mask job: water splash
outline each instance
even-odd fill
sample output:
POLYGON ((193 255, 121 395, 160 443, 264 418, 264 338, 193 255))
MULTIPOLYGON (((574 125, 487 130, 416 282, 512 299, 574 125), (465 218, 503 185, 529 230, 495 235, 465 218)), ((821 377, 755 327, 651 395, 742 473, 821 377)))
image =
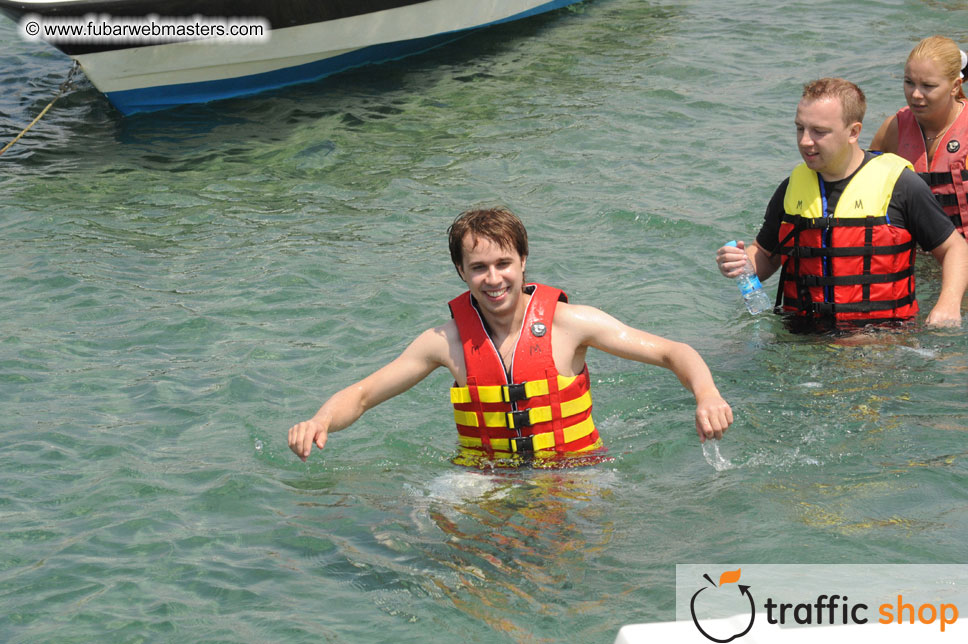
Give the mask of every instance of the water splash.
POLYGON ((730 469, 734 467, 731 461, 721 454, 719 445, 720 441, 716 440, 707 440, 702 444, 703 454, 707 463, 718 471, 722 471, 730 469))

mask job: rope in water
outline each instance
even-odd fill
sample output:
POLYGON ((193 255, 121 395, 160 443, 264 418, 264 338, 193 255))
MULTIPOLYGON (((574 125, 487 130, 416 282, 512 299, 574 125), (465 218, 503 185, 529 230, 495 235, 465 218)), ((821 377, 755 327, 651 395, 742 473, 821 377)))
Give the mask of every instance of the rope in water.
POLYGON ((61 85, 57 93, 51 101, 30 124, 21 131, 16 137, 0 150, 0 156, 4 153, 26 134, 47 112, 64 93, 73 86, 73 78, 79 66, 78 62, 74 61, 66 79, 61 85))

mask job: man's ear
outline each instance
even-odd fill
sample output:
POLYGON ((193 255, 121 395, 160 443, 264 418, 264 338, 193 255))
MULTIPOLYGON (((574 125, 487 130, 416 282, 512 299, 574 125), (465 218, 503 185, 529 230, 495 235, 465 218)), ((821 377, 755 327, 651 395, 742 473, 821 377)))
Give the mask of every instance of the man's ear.
POLYGON ((863 127, 861 122, 855 122, 850 125, 850 138, 854 140, 858 140, 861 133, 863 127))

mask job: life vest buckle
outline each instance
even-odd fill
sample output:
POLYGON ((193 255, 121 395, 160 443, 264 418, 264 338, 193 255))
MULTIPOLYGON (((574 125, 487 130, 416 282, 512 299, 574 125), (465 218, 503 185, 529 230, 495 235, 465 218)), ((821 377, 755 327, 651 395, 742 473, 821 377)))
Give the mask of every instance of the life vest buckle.
POLYGON ((533 425, 530 414, 530 410, 520 410, 518 411, 507 412, 507 425, 509 429, 514 429, 533 425))
POLYGON ((510 384, 502 387, 502 394, 504 402, 511 403, 527 399, 528 397, 526 393, 526 383, 519 383, 515 384, 510 384))
POLYGON ((531 454, 534 452, 533 441, 533 437, 531 435, 525 436, 513 437, 509 439, 510 446, 513 453, 524 454, 531 454))

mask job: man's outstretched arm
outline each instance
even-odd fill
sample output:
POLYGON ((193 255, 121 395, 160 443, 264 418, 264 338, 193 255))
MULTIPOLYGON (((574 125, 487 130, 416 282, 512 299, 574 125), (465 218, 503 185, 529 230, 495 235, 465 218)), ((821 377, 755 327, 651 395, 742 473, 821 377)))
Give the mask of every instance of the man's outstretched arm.
POLYGON ((689 345, 669 340, 634 328, 593 307, 581 306, 569 306, 565 308, 567 321, 564 326, 581 343, 620 357, 670 369, 694 396, 696 401, 695 423, 701 441, 711 438, 719 439, 733 421, 732 411, 716 387, 709 368, 699 354, 689 345))
POLYGON ((296 424, 289 429, 288 440, 290 449, 305 462, 314 444, 320 449, 324 448, 329 433, 339 431, 349 426, 361 417, 365 411, 411 388, 428 376, 433 371, 446 363, 448 344, 444 326, 425 331, 419 336, 394 360, 362 380, 336 393, 328 399, 311 419, 296 424))

